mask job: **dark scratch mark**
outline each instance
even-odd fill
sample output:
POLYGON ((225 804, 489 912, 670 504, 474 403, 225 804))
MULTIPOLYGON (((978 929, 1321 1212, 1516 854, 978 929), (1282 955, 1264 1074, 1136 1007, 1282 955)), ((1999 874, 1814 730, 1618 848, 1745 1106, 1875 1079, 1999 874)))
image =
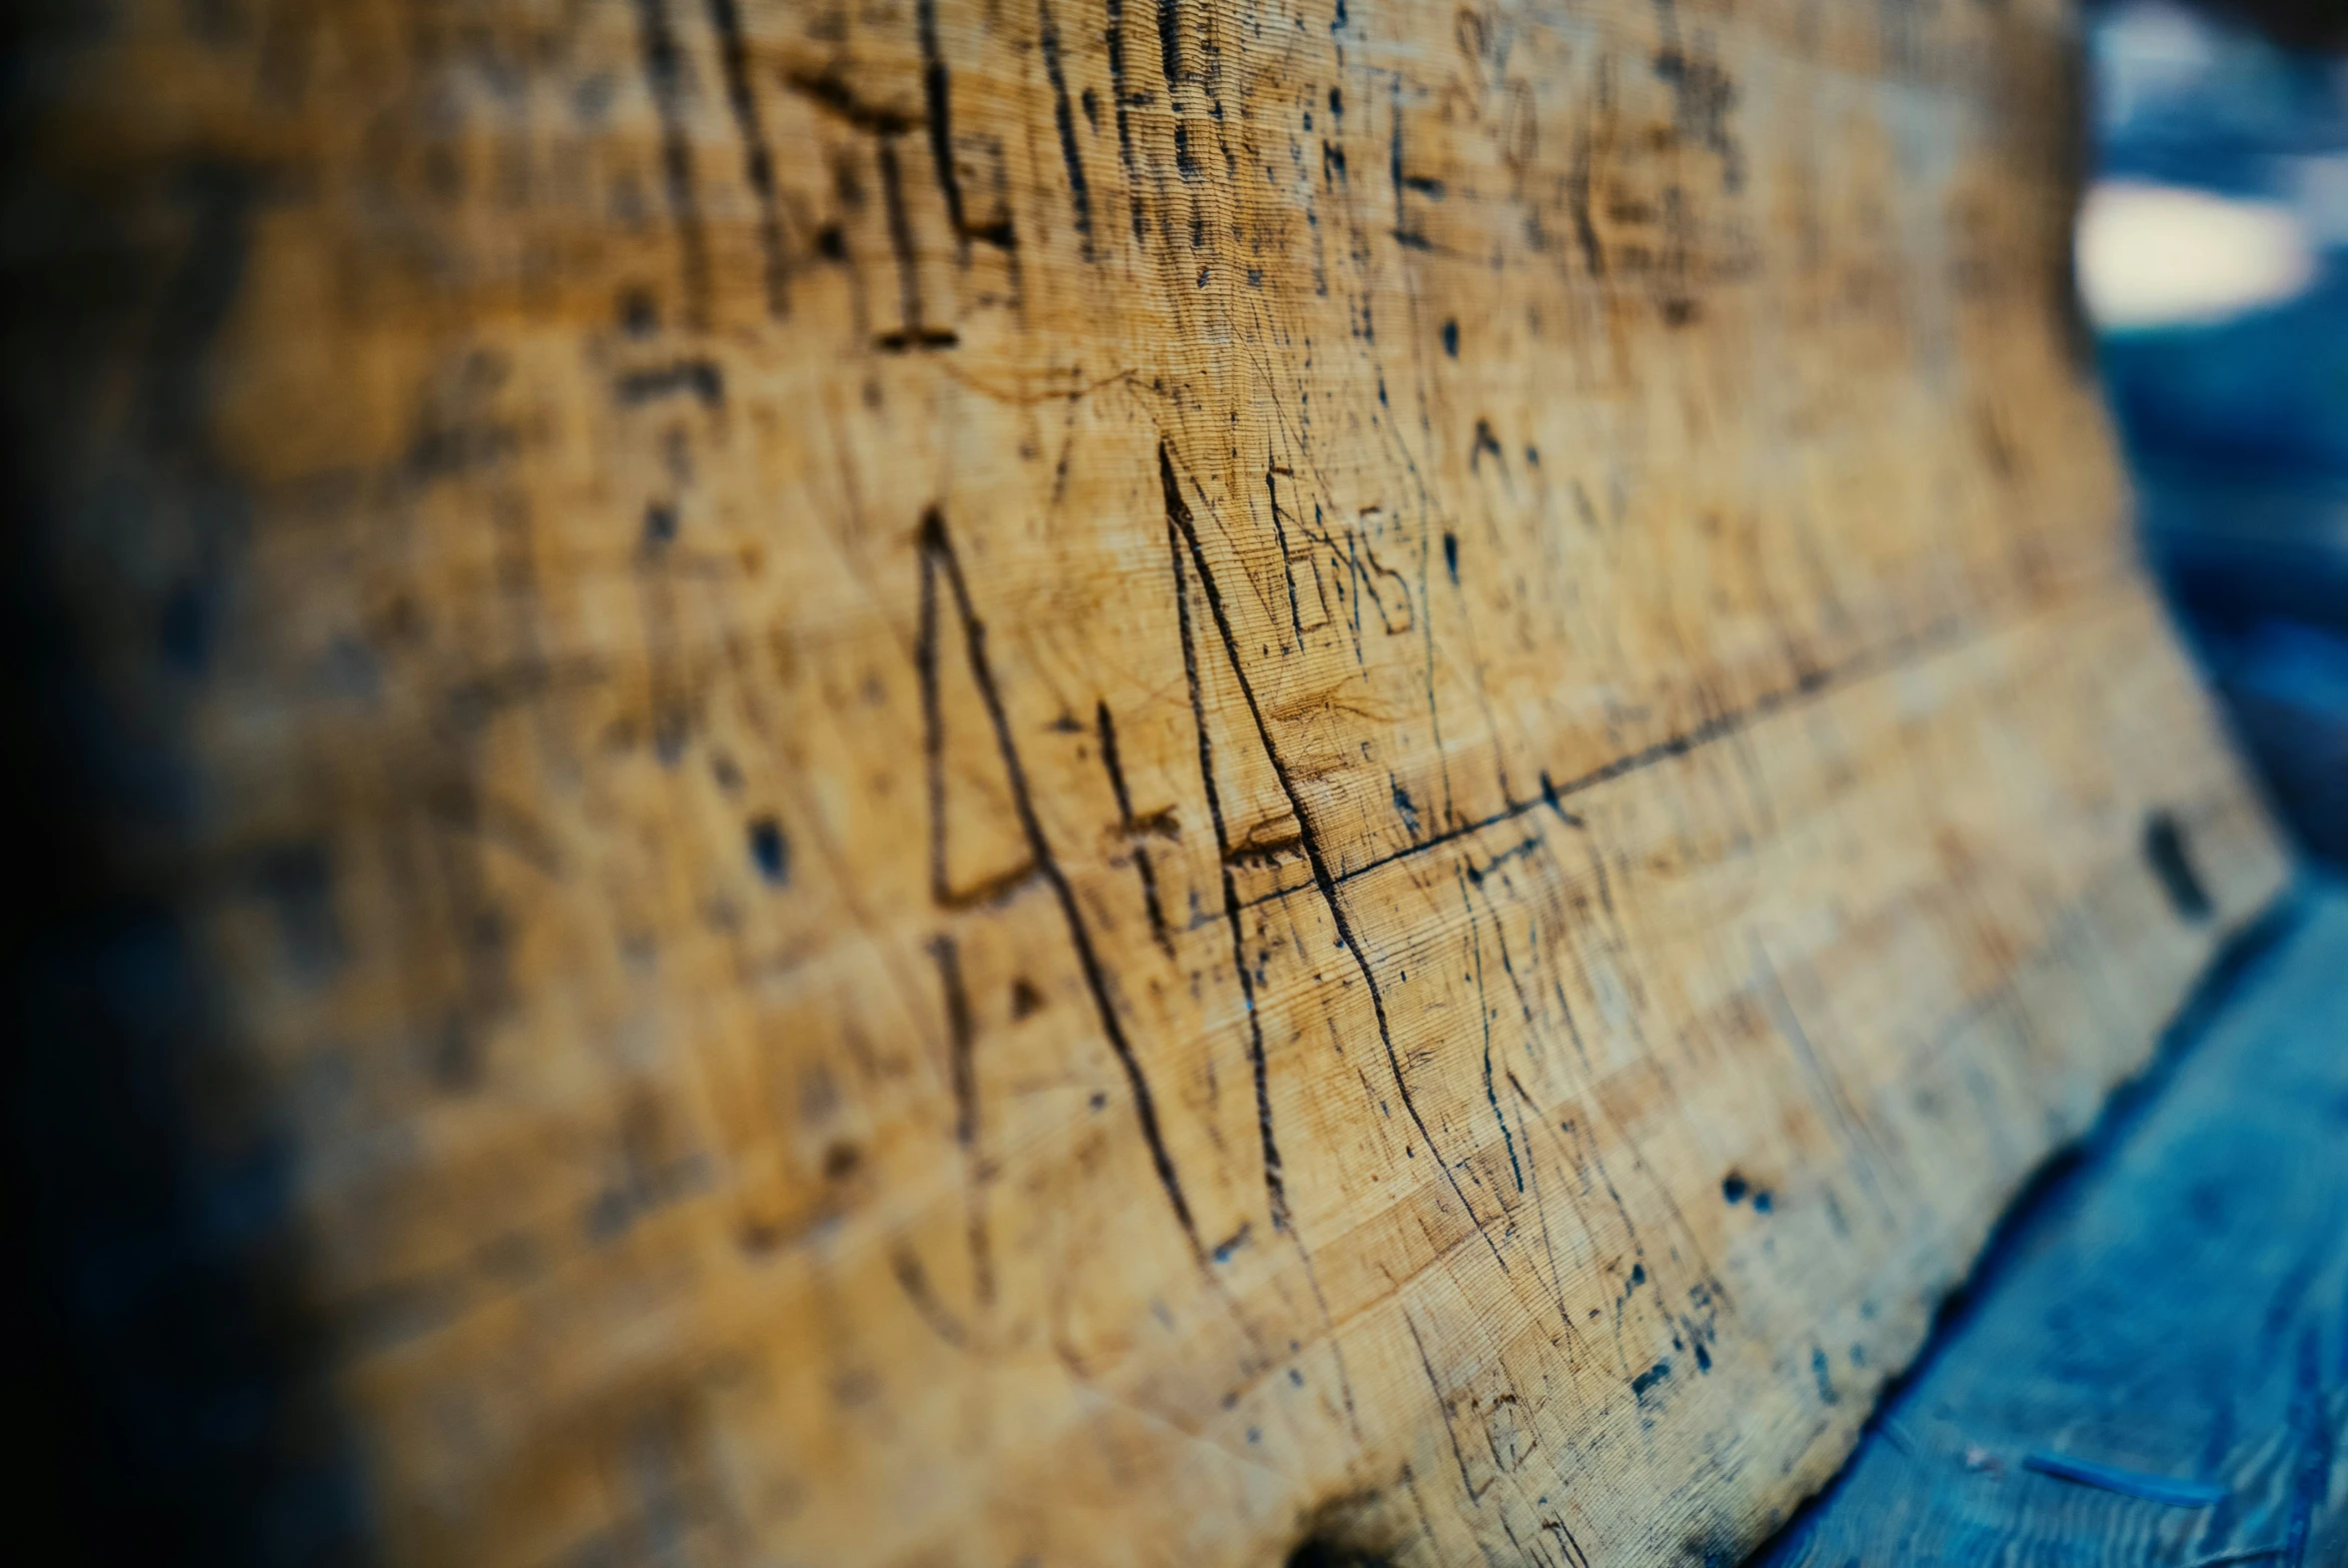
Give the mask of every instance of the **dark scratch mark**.
POLYGON ((2185 834, 2175 814, 2167 810, 2156 810, 2147 816, 2143 831, 2143 851, 2172 908, 2180 919, 2195 923, 2206 921, 2214 911, 2214 903, 2189 854, 2185 834))
MULTIPOLYGON (((1332 878, 1338 886, 1370 872, 1512 820, 1545 805, 1570 825, 1583 826, 1582 819, 1565 810, 1563 799, 1682 757, 1738 733, 1797 702, 1807 701, 1904 657, 1956 642, 1964 629, 1952 620, 1858 655, 1830 672, 1811 671, 1795 684, 1760 696, 1745 708, 1719 714, 1690 729, 1610 761, 1562 784, 1547 783, 1539 798, 1511 802, 1481 817, 1465 821, 1413 843, 1349 867, 1332 878)), ((1258 895, 1257 902, 1287 896, 1291 888, 1258 895)))
POLYGON ((1585 265, 1594 281, 1605 279, 1606 271, 1602 249, 1591 215, 1592 152, 1590 128, 1585 120, 1577 130, 1567 188, 1567 205, 1585 265))
POLYGON ((1541 1528, 1559 1538, 1567 1555, 1570 1568, 1589 1568, 1589 1559, 1569 1529, 1560 1518, 1549 1517, 1539 1520, 1541 1528))
POLYGON ((1194 520, 1180 493, 1167 445, 1162 438, 1159 455, 1162 484, 1171 529, 1177 531, 1194 567, 1233 676, 1253 725, 1262 751, 1298 825, 1300 844, 1326 909, 1368 992, 1381 1044, 1400 1099, 1458 1201, 1504 1274, 1508 1267, 1427 1125, 1406 1080, 1393 1037, 1379 981, 1337 895, 1337 885, 1295 784, 1279 756, 1239 658, 1237 640, 1195 531, 1194 520))
POLYGON ((882 335, 875 340, 875 346, 885 352, 900 353, 915 349, 941 350, 959 346, 959 334, 951 329, 920 328, 915 330, 897 330, 882 335))
MULTIPOLYGON (((1027 884, 1037 874, 1033 858, 963 887, 933 886, 934 899, 941 908, 952 910, 979 908, 1001 903, 1027 884)), ((933 864, 942 864, 942 858, 933 864)))
POLYGON ((1502 1135, 1510 1161, 1517 1193, 1522 1194, 1525 1189, 1523 1169, 1518 1157, 1514 1138, 1497 1098, 1492 1060, 1491 1011, 1486 992, 1481 956, 1479 927, 1464 885, 1459 888, 1463 909, 1467 911, 1483 1051, 1482 1068, 1487 1101, 1502 1135))
POLYGON ((944 348, 956 346, 959 336, 951 331, 926 326, 918 262, 894 139, 883 137, 876 147, 876 163, 880 172, 892 246, 897 258, 900 282, 902 328, 877 340, 882 349, 899 352, 915 347, 944 348))
POLYGON ((924 722, 925 781, 930 822, 930 890, 934 902, 945 909, 962 909, 995 902, 1025 884, 1037 871, 1035 857, 964 889, 950 883, 948 859, 949 825, 946 794, 944 716, 939 660, 937 574, 925 555, 921 586, 921 631, 915 649, 921 691, 924 722))
MULTIPOLYGON (((1594 1169, 1633 1253, 1643 1257, 1644 1249, 1636 1225, 1610 1173, 1593 1131, 1571 1120, 1555 1123, 1557 1131, 1547 1134, 1563 1149, 1563 1138, 1571 1137, 1585 1148, 1585 1158, 1575 1158, 1569 1148, 1564 1153, 1581 1173, 1583 1192, 1588 1192, 1588 1172, 1594 1169)), ((1583 1060, 1586 1076, 1589 1066, 1585 1044, 1568 1008, 1564 1014, 1570 1036, 1583 1060)), ((1562 1006, 1563 996, 1560 988, 1557 994, 1562 1006)))
POLYGON ((637 0, 640 54, 643 70, 657 107, 662 129, 662 161, 670 211, 678 238, 689 325, 700 331, 708 327, 710 280, 707 242, 695 187, 691 142, 686 122, 684 68, 665 0, 637 0))
POLYGON ((1164 77, 1171 91, 1180 81, 1179 40, 1179 20, 1177 0, 1157 0, 1157 19, 1164 77))
POLYGON ((1505 470, 1504 452, 1486 419, 1478 419, 1475 427, 1473 447, 1471 451, 1471 472, 1477 471, 1481 457, 1487 453, 1505 470))
POLYGON ((1527 857, 1541 847, 1541 839, 1536 835, 1525 838, 1510 848, 1499 853, 1481 865, 1468 864, 1463 869, 1468 880, 1480 886, 1486 877, 1501 869, 1511 860, 1527 857))
POLYGON ((1715 61, 1691 56, 1670 42, 1653 58, 1654 75, 1674 89, 1674 119, 1681 133, 1699 141, 1721 159, 1723 189, 1733 195, 1741 189, 1743 174, 1742 149, 1727 124, 1738 94, 1734 83, 1715 61))
POLYGON ((1814 1346, 1810 1363, 1817 1394, 1822 1405, 1832 1406, 1839 1403, 1839 1395, 1832 1384, 1828 1359, 1823 1348, 1814 1346))
POLYGON ((1281 557, 1283 581, 1289 606, 1291 628, 1296 640, 1295 647, 1301 649, 1303 645, 1303 631, 1300 618, 1300 610, 1293 577, 1293 564, 1289 551, 1283 516, 1276 494, 1275 476, 1279 471, 1267 461, 1265 473, 1265 485, 1271 520, 1281 557))
POLYGON ((781 209, 772 156, 767 146, 749 67, 748 51, 736 0, 708 0, 709 14, 718 37, 729 102, 743 147, 745 176, 759 206, 759 235, 764 263, 764 279, 770 315, 778 320, 789 314, 788 282, 789 268, 782 227, 781 209))
POLYGON ((1403 1316, 1443 1421, 1444 1428, 1461 1477, 1463 1488, 1471 1505, 1479 1505, 1480 1495, 1472 1480, 1452 1422, 1451 1403, 1445 1396, 1414 1322, 1405 1311, 1403 1316))
POLYGON ((1564 807, 1558 789, 1545 769, 1538 776, 1542 790, 1542 800, 1562 822, 1571 827, 1582 827, 1586 825, 1584 819, 1564 807))
POLYGON ((1580 1331, 1574 1322, 1571 1310, 1565 1298, 1548 1220, 1540 1186, 1537 1155, 1523 1120, 1523 1108, 1531 1108, 1537 1120, 1540 1111, 1511 1068, 1503 1073, 1520 1103, 1518 1114, 1518 1133, 1524 1138, 1525 1158, 1532 1171, 1531 1196, 1540 1227, 1554 1301, 1560 1316, 1560 1322, 1568 1338, 1578 1340, 1580 1331))
POLYGON ((621 405, 631 407, 672 397, 691 395, 711 410, 720 407, 724 400, 724 378, 719 366, 709 359, 691 359, 666 366, 627 373, 616 383, 615 394, 621 405))
POLYGON ((870 104, 858 98, 848 86, 832 74, 795 72, 783 78, 787 85, 809 99, 819 108, 857 128, 878 137, 886 138, 904 134, 922 123, 922 117, 889 106, 870 104))
POLYGON ((967 1347, 968 1336, 964 1325, 938 1298, 919 1259, 907 1248, 898 1245, 891 1253, 893 1271, 902 1289, 919 1314, 941 1339, 958 1349, 967 1347))
POLYGON ((1405 787, 1389 774, 1390 795, 1391 803, 1402 820, 1408 834, 1415 839, 1422 830, 1420 816, 1414 800, 1405 787))
POLYGON ((941 48, 937 18, 937 0, 916 0, 917 31, 924 63, 923 77, 929 136, 936 174, 951 223, 958 236, 968 239, 963 197, 952 146, 950 115, 950 75, 941 48))
POLYGON ((1268 1210, 1274 1230, 1285 1231, 1289 1226, 1283 1167, 1277 1145, 1268 1090, 1267 1057, 1255 998, 1253 972, 1246 961, 1241 906, 1232 872, 1235 850, 1230 843, 1215 777, 1182 551, 1174 509, 1180 504, 1162 445, 1161 462, 1167 488, 1169 544, 1183 665, 1192 714, 1201 784, 1217 849, 1225 918, 1230 936, 1232 966, 1240 988, 1245 1015, 1268 1210))
MULTIPOLYGON (((1014 800, 1037 869, 1053 889, 1104 1030, 1128 1080, 1137 1119, 1161 1184, 1196 1260, 1204 1268, 1207 1255, 1160 1125, 1153 1093, 1110 991, 1109 975, 1094 946, 1072 884, 1054 854, 1041 825, 1002 697, 986 653, 984 625, 975 614, 962 569, 940 513, 933 508, 925 517, 921 530, 926 643, 934 648, 935 578, 942 575, 952 591, 972 669, 994 729, 1014 800)), ((936 669, 934 651, 925 662, 925 690, 935 694, 936 669)))
POLYGON ((1301 845, 1301 835, 1290 833, 1278 837, 1259 839, 1251 836, 1230 847, 1223 855, 1224 864, 1231 866, 1250 865, 1262 867, 1275 866, 1288 856, 1297 852, 1301 845))
POLYGON ((1041 47, 1053 96, 1060 144, 1069 177, 1075 228, 1079 236, 1081 253, 1088 262, 1094 257, 1090 191, 1079 144, 1062 61, 1060 41, 1048 0, 1039 0, 1041 47))
POLYGON ((1124 52, 1124 0, 1108 0, 1105 40, 1113 92, 1113 105, 1122 165, 1125 171, 1133 232, 1137 244, 1145 239, 1145 216, 1142 202, 1140 173, 1134 144, 1129 111, 1141 103, 1129 90, 1124 52))
POLYGON ((1396 74, 1390 95, 1389 174, 1393 192, 1394 216, 1391 237, 1406 248, 1424 251, 1433 250, 1431 240, 1410 227, 1405 213, 1404 192, 1425 183, 1405 177, 1404 170, 1402 119, 1400 98, 1401 78, 1396 74))
POLYGON ((975 1028, 960 969, 958 949, 951 937, 942 934, 932 940, 931 951, 939 969, 949 1024, 950 1074, 957 1106, 955 1133, 958 1142, 967 1148, 975 1146, 979 1130, 979 1112, 974 1067, 975 1028))
POLYGON ((977 1293, 982 1303, 993 1300, 994 1288, 991 1238, 985 1216, 983 1158, 980 1149, 980 1106, 975 1063, 976 1029, 960 967, 958 950, 951 937, 941 934, 932 941, 930 950, 938 967, 949 1027, 950 1077, 957 1107, 955 1134, 965 1158, 966 1228, 977 1293))
MULTIPOLYGON (((1136 818, 1123 768, 1113 719, 1105 700, 1097 704, 1097 731, 1104 762, 1120 811, 1122 831, 1130 838, 1165 827, 1171 831, 1172 810, 1154 812, 1148 820, 1136 818)), ((1174 946, 1163 907, 1153 862, 1147 845, 1137 842, 1132 845, 1138 873, 1144 889, 1146 914, 1155 941, 1171 957, 1174 946)))

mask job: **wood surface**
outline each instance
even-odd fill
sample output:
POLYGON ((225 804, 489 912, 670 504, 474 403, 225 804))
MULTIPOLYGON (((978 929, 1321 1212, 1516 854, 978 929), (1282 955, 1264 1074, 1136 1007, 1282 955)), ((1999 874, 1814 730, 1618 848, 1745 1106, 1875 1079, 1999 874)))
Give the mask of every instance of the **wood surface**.
POLYGON ((425 1563, 1276 1564, 1301 1543, 1415 1564, 1733 1562, 1832 1472, 2017 1184, 2133 1068, 2215 944, 2279 887, 2284 860, 2135 563, 2121 481, 2066 306, 2074 40, 2046 0, 1749 4, 750 0, 136 1, 48 19, 19 72, 9 385, 35 454, 46 557, 113 747, 102 874, 174 911, 221 1045, 198 1077, 281 1134, 297 1293, 385 1555, 425 1563))
POLYGON ((2348 1560, 2348 1162, 2340 1156, 2348 1106, 2348 891, 2319 882, 2276 925, 2272 943, 2204 1004, 2139 1097, 2097 1133, 2073 1169, 2005 1231, 1931 1363, 1878 1414, 1845 1476, 1756 1568, 1841 1568, 1845 1563, 2126 1565, 2203 1568, 2229 1563, 2305 1568, 2348 1560), (2043 1473, 2049 1455, 2086 1460, 2120 1472, 2090 1486, 2043 1473), (2178 1506, 2145 1494, 2177 1481, 2200 1490, 2196 1506, 2178 1506))

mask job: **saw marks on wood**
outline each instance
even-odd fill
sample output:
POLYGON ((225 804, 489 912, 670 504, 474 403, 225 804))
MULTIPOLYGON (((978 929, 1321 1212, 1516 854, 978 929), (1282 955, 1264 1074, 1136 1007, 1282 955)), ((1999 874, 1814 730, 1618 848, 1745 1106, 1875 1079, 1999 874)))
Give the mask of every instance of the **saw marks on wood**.
POLYGON ((1271 1566, 1307 1537, 1416 1564, 1731 1562, 1831 1472, 2018 1181, 2134 1067, 2211 947, 2279 885, 2279 852, 2131 559, 2107 435, 2064 325, 2070 48, 2049 5, 1201 3, 1197 0, 602 0, 319 6, 142 4, 41 56, 42 162, 13 198, 51 202, 56 275, 106 256, 138 306, 71 340, 76 394, 55 409, 56 552, 116 707, 172 758, 190 802, 132 871, 175 893, 218 972, 221 1015, 293 1147, 305 1286, 384 1546, 398 1561, 1271 1566))

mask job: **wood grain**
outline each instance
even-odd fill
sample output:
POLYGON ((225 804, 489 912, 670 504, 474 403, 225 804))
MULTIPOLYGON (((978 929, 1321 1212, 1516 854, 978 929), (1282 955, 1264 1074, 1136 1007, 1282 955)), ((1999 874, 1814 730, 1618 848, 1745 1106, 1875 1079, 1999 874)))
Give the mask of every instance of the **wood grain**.
POLYGON ((1274 1564, 1305 1538, 1416 1563, 1730 1562, 1830 1473, 2017 1183, 2134 1066, 2213 945, 2280 885, 2283 859, 2133 561, 2111 447, 2065 313, 2072 41, 2051 4, 1203 4, 1196 0, 133 4, 45 38, 25 74, 35 154, 8 187, 17 262, 60 306, 12 330, 10 384, 39 431, 52 564, 113 726, 160 783, 121 810, 107 870, 169 901, 204 960, 227 1054, 288 1144, 302 1291, 390 1558, 524 1563, 1274 1564))

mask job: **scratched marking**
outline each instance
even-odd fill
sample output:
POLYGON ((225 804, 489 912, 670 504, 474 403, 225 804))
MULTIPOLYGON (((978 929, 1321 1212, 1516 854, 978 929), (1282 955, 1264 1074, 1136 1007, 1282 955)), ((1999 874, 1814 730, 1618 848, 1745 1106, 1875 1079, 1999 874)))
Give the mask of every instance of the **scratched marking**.
MULTIPOLYGON (((63 293, 48 356, 124 397, 60 401, 39 458, 55 521, 77 635, 123 656, 97 686, 195 797, 232 802, 268 779, 270 827, 202 812, 129 889, 202 931, 238 1059, 318 1192, 352 1150, 402 1150, 305 1268, 385 1519, 432 1519, 434 1555, 1090 1563, 1104 1531, 1208 1565, 1282 1562, 1301 1537, 1398 1562, 1728 1560, 1847 1444, 1950 1268, 1913 1237, 1976 1235, 2012 1183, 2140 1053, 2185 973, 2276 883, 2281 864, 2134 573, 2090 388, 2065 358, 2046 283, 2064 263, 2059 35, 2038 0, 1839 18, 1769 38, 1684 9, 1205 4, 632 0, 615 16, 486 0, 457 25, 382 30, 329 6, 249 29, 87 28, 57 47, 87 93, 44 105, 19 203, 155 240, 123 261, 138 332, 63 293), (578 1396, 465 1414, 528 1363, 578 1396), (108 106, 164 94, 186 113, 125 142, 108 106)), ((2282 1520, 2287 1551, 2318 1550, 2312 1502, 2282 1520)))

